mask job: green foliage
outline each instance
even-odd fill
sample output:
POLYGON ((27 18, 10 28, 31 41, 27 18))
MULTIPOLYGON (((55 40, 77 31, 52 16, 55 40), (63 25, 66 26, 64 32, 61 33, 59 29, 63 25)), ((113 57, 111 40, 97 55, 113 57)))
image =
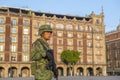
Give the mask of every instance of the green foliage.
POLYGON ((62 52, 61 57, 62 61, 66 64, 74 64, 79 60, 80 52, 72 50, 66 50, 62 52))

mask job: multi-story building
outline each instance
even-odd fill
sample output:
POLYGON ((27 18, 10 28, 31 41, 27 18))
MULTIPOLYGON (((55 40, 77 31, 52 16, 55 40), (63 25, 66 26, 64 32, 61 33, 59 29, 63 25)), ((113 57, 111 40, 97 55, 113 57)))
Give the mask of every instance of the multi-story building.
POLYGON ((107 71, 108 75, 120 75, 120 23, 117 27, 117 29, 113 31, 106 33, 106 50, 107 64, 107 71))
POLYGON ((105 46, 104 17, 103 11, 101 14, 97 15, 93 12, 89 15, 84 17, 77 16, 65 15, 49 13, 45 13, 41 12, 33 11, 29 9, 22 8, 4 7, 0 7, 0 73, 1 77, 7 77, 11 76, 16 77, 22 74, 22 76, 31 76, 30 63, 30 57, 29 59, 30 53, 31 45, 38 37, 39 39, 38 30, 41 24, 48 24, 52 26, 53 30, 53 35, 50 41, 49 40, 50 46, 54 49, 55 59, 57 64, 57 68, 59 72, 59 75, 63 76, 67 76, 68 74, 68 69, 66 65, 61 61, 60 56, 63 50, 77 50, 81 52, 80 57, 79 55, 80 58, 76 65, 74 65, 74 75, 78 74, 79 75, 89 76, 90 75, 106 75, 106 61, 105 46), (12 73, 12 75, 9 74, 12 73))

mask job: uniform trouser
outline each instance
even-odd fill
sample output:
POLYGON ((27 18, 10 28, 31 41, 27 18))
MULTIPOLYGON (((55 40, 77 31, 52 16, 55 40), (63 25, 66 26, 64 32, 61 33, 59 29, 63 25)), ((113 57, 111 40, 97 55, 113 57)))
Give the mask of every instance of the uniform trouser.
POLYGON ((51 80, 53 76, 53 74, 51 70, 43 69, 37 69, 35 75, 35 80, 51 80))

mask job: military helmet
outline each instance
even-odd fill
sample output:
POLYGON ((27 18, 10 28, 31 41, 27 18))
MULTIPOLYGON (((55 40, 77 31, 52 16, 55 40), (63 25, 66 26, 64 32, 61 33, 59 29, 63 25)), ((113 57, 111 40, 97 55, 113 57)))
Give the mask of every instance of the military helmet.
POLYGON ((41 25, 39 29, 39 30, 38 34, 41 35, 42 33, 47 31, 52 33, 52 27, 51 29, 50 25, 41 25))

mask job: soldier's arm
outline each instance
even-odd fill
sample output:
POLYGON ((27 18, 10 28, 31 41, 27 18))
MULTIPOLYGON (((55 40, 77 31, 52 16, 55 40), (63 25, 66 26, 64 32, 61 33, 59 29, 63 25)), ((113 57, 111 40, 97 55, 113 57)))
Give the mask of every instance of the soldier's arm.
POLYGON ((39 47, 37 47, 39 50, 39 54, 43 57, 47 56, 46 55, 46 49, 45 51, 42 45, 41 43, 40 45, 39 41, 37 46, 39 47))
POLYGON ((30 60, 33 61, 35 60, 36 52, 35 48, 33 46, 31 49, 30 56, 30 60))
POLYGON ((33 61, 40 59, 41 59, 41 58, 46 56, 46 52, 43 48, 41 44, 37 43, 34 43, 31 49, 31 52, 30 59, 33 61))

